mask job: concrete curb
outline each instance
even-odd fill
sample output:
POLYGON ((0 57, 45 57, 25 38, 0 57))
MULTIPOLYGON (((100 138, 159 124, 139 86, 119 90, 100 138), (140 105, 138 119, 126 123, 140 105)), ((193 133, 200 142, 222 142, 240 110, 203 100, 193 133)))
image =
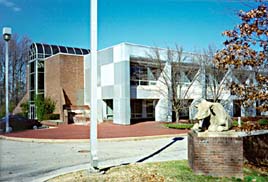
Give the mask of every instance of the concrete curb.
MULTIPOLYGON (((90 139, 46 139, 28 138, 12 137, 1 135, 0 134, 0 139, 15 141, 26 142, 45 143, 86 143, 90 141, 90 139)), ((183 136, 187 136, 188 131, 187 133, 178 134, 164 135, 147 136, 133 137, 128 137, 110 138, 105 138, 97 139, 100 141, 109 141, 113 142, 118 141, 135 141, 140 140, 155 139, 172 137, 183 136)))
POLYGON ((33 180, 30 181, 35 182, 44 182, 59 176, 68 174, 69 173, 73 173, 83 170, 88 170, 92 171, 93 174, 94 172, 94 168, 93 170, 90 164, 82 164, 80 165, 74 166, 58 169, 54 171, 49 172, 42 176, 38 176, 33 180))

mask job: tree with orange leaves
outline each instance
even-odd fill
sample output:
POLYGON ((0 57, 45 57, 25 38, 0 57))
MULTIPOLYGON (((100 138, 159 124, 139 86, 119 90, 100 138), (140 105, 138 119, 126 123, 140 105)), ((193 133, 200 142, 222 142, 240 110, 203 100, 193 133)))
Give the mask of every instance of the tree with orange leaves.
POLYGON ((217 52, 214 58, 214 62, 217 67, 223 69, 231 68, 235 72, 242 71, 242 73, 247 75, 251 79, 244 80, 240 82, 232 82, 230 85, 232 92, 236 94, 241 99, 244 106, 249 106, 258 101, 257 109, 261 111, 268 111, 268 0, 257 0, 258 7, 246 12, 241 10, 238 15, 242 22, 232 30, 224 31, 223 35, 227 36, 227 39, 224 43, 225 47, 221 50, 217 52))

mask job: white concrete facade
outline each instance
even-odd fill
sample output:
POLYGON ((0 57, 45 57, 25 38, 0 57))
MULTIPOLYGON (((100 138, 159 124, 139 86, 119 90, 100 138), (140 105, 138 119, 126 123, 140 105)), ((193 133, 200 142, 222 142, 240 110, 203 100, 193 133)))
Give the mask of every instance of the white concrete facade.
MULTIPOLYGON (((142 86, 131 86, 130 81, 130 63, 131 57, 147 57, 150 52, 152 51, 150 47, 143 46, 125 43, 120 44, 103 50, 98 51, 98 89, 97 93, 98 103, 98 120, 101 121, 107 117, 107 113, 105 113, 107 105, 104 100, 113 100, 113 122, 116 124, 129 125, 131 118, 131 108, 130 103, 131 99, 160 99, 155 106, 155 121, 165 121, 172 120, 166 116, 171 115, 171 109, 172 108, 168 109, 168 100, 156 90, 159 85, 158 81, 156 85, 142 86)), ((90 105, 90 100, 89 96, 90 90, 90 55, 85 56, 85 102, 86 105, 90 105)), ((143 106, 143 117, 146 111, 143 106)), ((146 106, 146 103, 141 104, 146 106)))
MULTIPOLYGON (((131 66, 132 60, 147 59, 153 52, 155 48, 139 45, 127 43, 122 43, 117 45, 98 51, 98 86, 97 90, 98 108, 98 122, 108 119, 111 114, 114 122, 112 123, 126 125, 131 124, 131 120, 134 117, 140 118, 153 117, 155 121, 172 121, 172 106, 169 98, 170 94, 164 84, 163 86, 163 72, 157 78, 150 80, 148 75, 148 80, 139 80, 136 82, 146 82, 146 84, 132 84, 131 71, 131 66), (135 107, 139 105, 139 113, 135 113, 135 107), (147 108, 149 104, 151 108, 147 108)), ((204 80, 201 73, 199 75, 200 79, 195 80, 187 95, 186 99, 195 100, 204 97, 204 83, 199 80, 204 80)), ((90 65, 90 55, 86 55, 84 63, 85 74, 85 99, 84 101, 86 105, 90 105, 90 65)), ((231 115, 233 115, 233 101, 235 98, 231 94, 230 90, 223 87, 220 99, 224 101, 228 101, 228 110, 231 115)), ((166 49, 159 49, 161 60, 166 61, 167 59, 166 49)), ((183 93, 188 88, 187 83, 176 91, 183 93)), ((170 65, 165 63, 164 71, 170 75, 170 65)), ((212 97, 211 91, 206 90, 206 94, 208 99, 212 97)), ((196 56, 194 54, 184 53, 183 56, 188 57, 196 56)), ((229 73, 225 75, 230 78, 226 79, 227 80, 233 79, 233 75, 229 73)), ((197 74, 201 72, 200 68, 197 74)))

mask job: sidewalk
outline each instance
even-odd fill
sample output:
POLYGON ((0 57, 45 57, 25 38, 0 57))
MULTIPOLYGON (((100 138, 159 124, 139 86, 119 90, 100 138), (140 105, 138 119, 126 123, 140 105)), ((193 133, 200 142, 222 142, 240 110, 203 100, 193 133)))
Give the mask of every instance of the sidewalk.
MULTIPOLYGON (((111 122, 105 122, 98 125, 98 139, 121 138, 135 137, 154 136, 184 134, 188 133, 188 130, 180 130, 165 128, 161 123, 153 121, 146 122, 142 122, 134 124, 128 126, 112 124, 111 122)), ((69 139, 89 139, 90 133, 90 126, 70 125, 61 125, 61 126, 54 128, 34 130, 29 130, 18 132, 11 133, 7 134, 2 134, 2 136, 20 138, 48 139, 54 140, 55 139, 60 139, 64 140, 69 139)))

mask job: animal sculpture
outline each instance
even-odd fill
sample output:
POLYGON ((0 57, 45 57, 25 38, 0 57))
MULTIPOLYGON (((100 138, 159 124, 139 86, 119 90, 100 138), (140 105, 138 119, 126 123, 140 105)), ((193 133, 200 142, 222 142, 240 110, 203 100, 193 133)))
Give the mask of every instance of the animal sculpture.
POLYGON ((198 110, 197 115, 196 113, 195 119, 199 120, 199 123, 197 123, 193 126, 192 130, 197 131, 204 131, 206 130, 216 132, 220 132, 229 130, 231 126, 231 119, 227 112, 226 112, 224 108, 220 103, 215 103, 204 100, 203 101, 195 106, 198 110))

